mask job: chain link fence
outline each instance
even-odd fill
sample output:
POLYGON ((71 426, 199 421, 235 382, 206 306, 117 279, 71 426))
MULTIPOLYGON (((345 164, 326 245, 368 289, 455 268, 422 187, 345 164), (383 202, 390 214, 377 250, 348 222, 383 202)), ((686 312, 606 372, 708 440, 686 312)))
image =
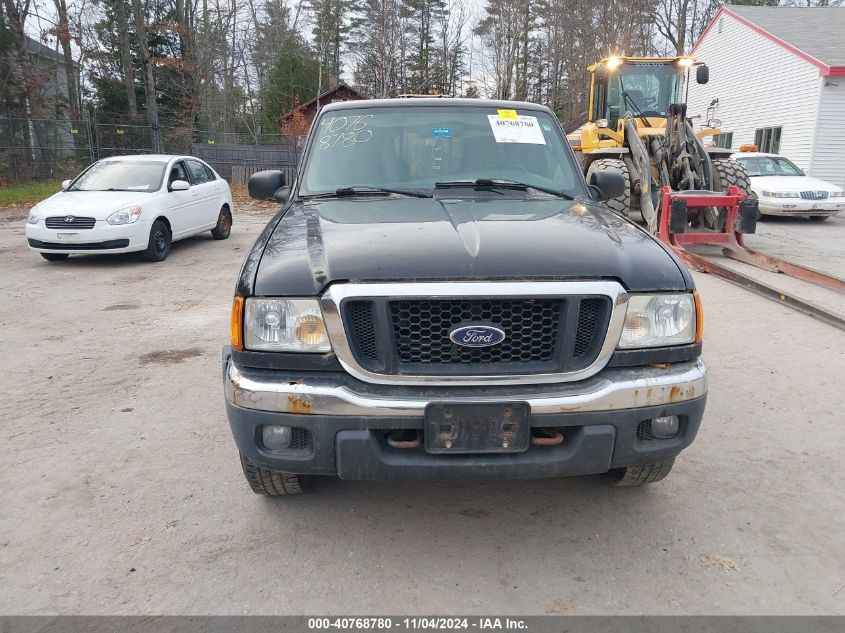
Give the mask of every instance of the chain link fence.
MULTIPOLYGON (((138 122, 89 118, 81 120, 40 120, 0 117, 0 183, 51 179, 56 180, 73 177, 93 161, 111 156, 152 153, 152 140, 149 126, 138 122)), ((287 172, 295 168, 300 155, 296 145, 302 141, 291 135, 251 133, 221 133, 184 127, 164 127, 162 133, 165 150, 168 154, 192 155, 205 160, 223 177, 229 180, 263 169, 282 169, 287 172)))

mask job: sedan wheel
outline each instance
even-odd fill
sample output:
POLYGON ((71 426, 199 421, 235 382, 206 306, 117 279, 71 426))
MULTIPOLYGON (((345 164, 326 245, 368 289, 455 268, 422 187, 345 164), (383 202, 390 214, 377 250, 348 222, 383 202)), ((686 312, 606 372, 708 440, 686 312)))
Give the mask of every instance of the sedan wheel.
POLYGON ((171 236, 170 231, 165 223, 160 220, 156 220, 152 225, 147 249, 144 251, 143 256, 147 261, 158 262, 165 260, 169 254, 171 246, 171 236))
POLYGON ((223 240, 228 238, 230 234, 232 222, 231 214, 228 208, 224 206, 221 210, 219 215, 217 224, 211 232, 214 239, 219 240, 223 240))

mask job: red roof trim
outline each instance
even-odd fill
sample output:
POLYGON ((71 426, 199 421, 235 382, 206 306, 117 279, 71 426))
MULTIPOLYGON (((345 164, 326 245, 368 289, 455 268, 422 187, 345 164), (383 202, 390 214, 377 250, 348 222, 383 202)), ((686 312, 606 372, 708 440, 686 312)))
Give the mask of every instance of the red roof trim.
POLYGON ((691 53, 695 52, 699 45, 724 13, 725 14, 797 56, 802 59, 819 68, 821 76, 833 75, 836 76, 841 76, 845 75, 845 67, 831 67, 801 50, 770 33, 761 27, 744 18, 732 11, 726 6, 722 6, 717 12, 714 17, 705 29, 693 47, 691 53))

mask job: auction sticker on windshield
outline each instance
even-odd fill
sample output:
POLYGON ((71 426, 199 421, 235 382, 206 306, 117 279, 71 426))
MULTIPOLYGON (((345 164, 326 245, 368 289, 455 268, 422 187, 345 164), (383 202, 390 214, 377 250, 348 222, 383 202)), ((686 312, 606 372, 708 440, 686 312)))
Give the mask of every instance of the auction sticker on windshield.
POLYGON ((543 134, 536 117, 520 115, 515 119, 511 118, 503 118, 500 114, 495 115, 487 115, 496 141, 496 143, 503 143, 546 144, 543 134))

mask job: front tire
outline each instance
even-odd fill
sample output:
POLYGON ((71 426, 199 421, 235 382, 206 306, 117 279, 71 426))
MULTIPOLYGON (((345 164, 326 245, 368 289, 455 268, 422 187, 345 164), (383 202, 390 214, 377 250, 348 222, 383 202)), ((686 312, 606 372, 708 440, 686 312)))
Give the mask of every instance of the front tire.
POLYGON ((171 232, 165 223, 161 220, 155 220, 152 225, 147 249, 142 253, 145 260, 153 262, 160 262, 165 260, 169 254, 171 248, 172 240, 171 232))
POLYGON ((614 211, 626 218, 631 206, 631 182, 629 170, 623 159, 602 158, 591 162, 587 170, 586 177, 588 184, 592 174, 598 171, 613 171, 619 173, 623 176, 625 183, 625 188, 624 192, 621 196, 604 201, 604 204, 614 211))
POLYGON ((632 466, 618 469, 611 470, 608 475, 611 480, 613 485, 621 487, 633 487, 656 482, 663 480, 669 473, 674 465, 675 457, 648 464, 632 466))
POLYGON ((820 222, 828 220, 830 216, 824 215, 825 216, 819 215, 812 215, 814 216, 810 216, 810 220, 820 222))
POLYGON ((219 215, 217 224, 214 229, 211 230, 212 237, 216 240, 224 240, 228 238, 230 234, 232 223, 232 218, 231 213, 228 207, 224 206, 221 210, 219 215))
POLYGON ((68 258, 69 256, 68 254, 52 253, 40 253, 41 256, 46 260, 51 262, 62 261, 68 258))
POLYGON ((265 469, 252 462, 241 453, 240 459, 244 475, 254 493, 270 496, 287 496, 299 494, 303 492, 301 476, 295 474, 265 469))

